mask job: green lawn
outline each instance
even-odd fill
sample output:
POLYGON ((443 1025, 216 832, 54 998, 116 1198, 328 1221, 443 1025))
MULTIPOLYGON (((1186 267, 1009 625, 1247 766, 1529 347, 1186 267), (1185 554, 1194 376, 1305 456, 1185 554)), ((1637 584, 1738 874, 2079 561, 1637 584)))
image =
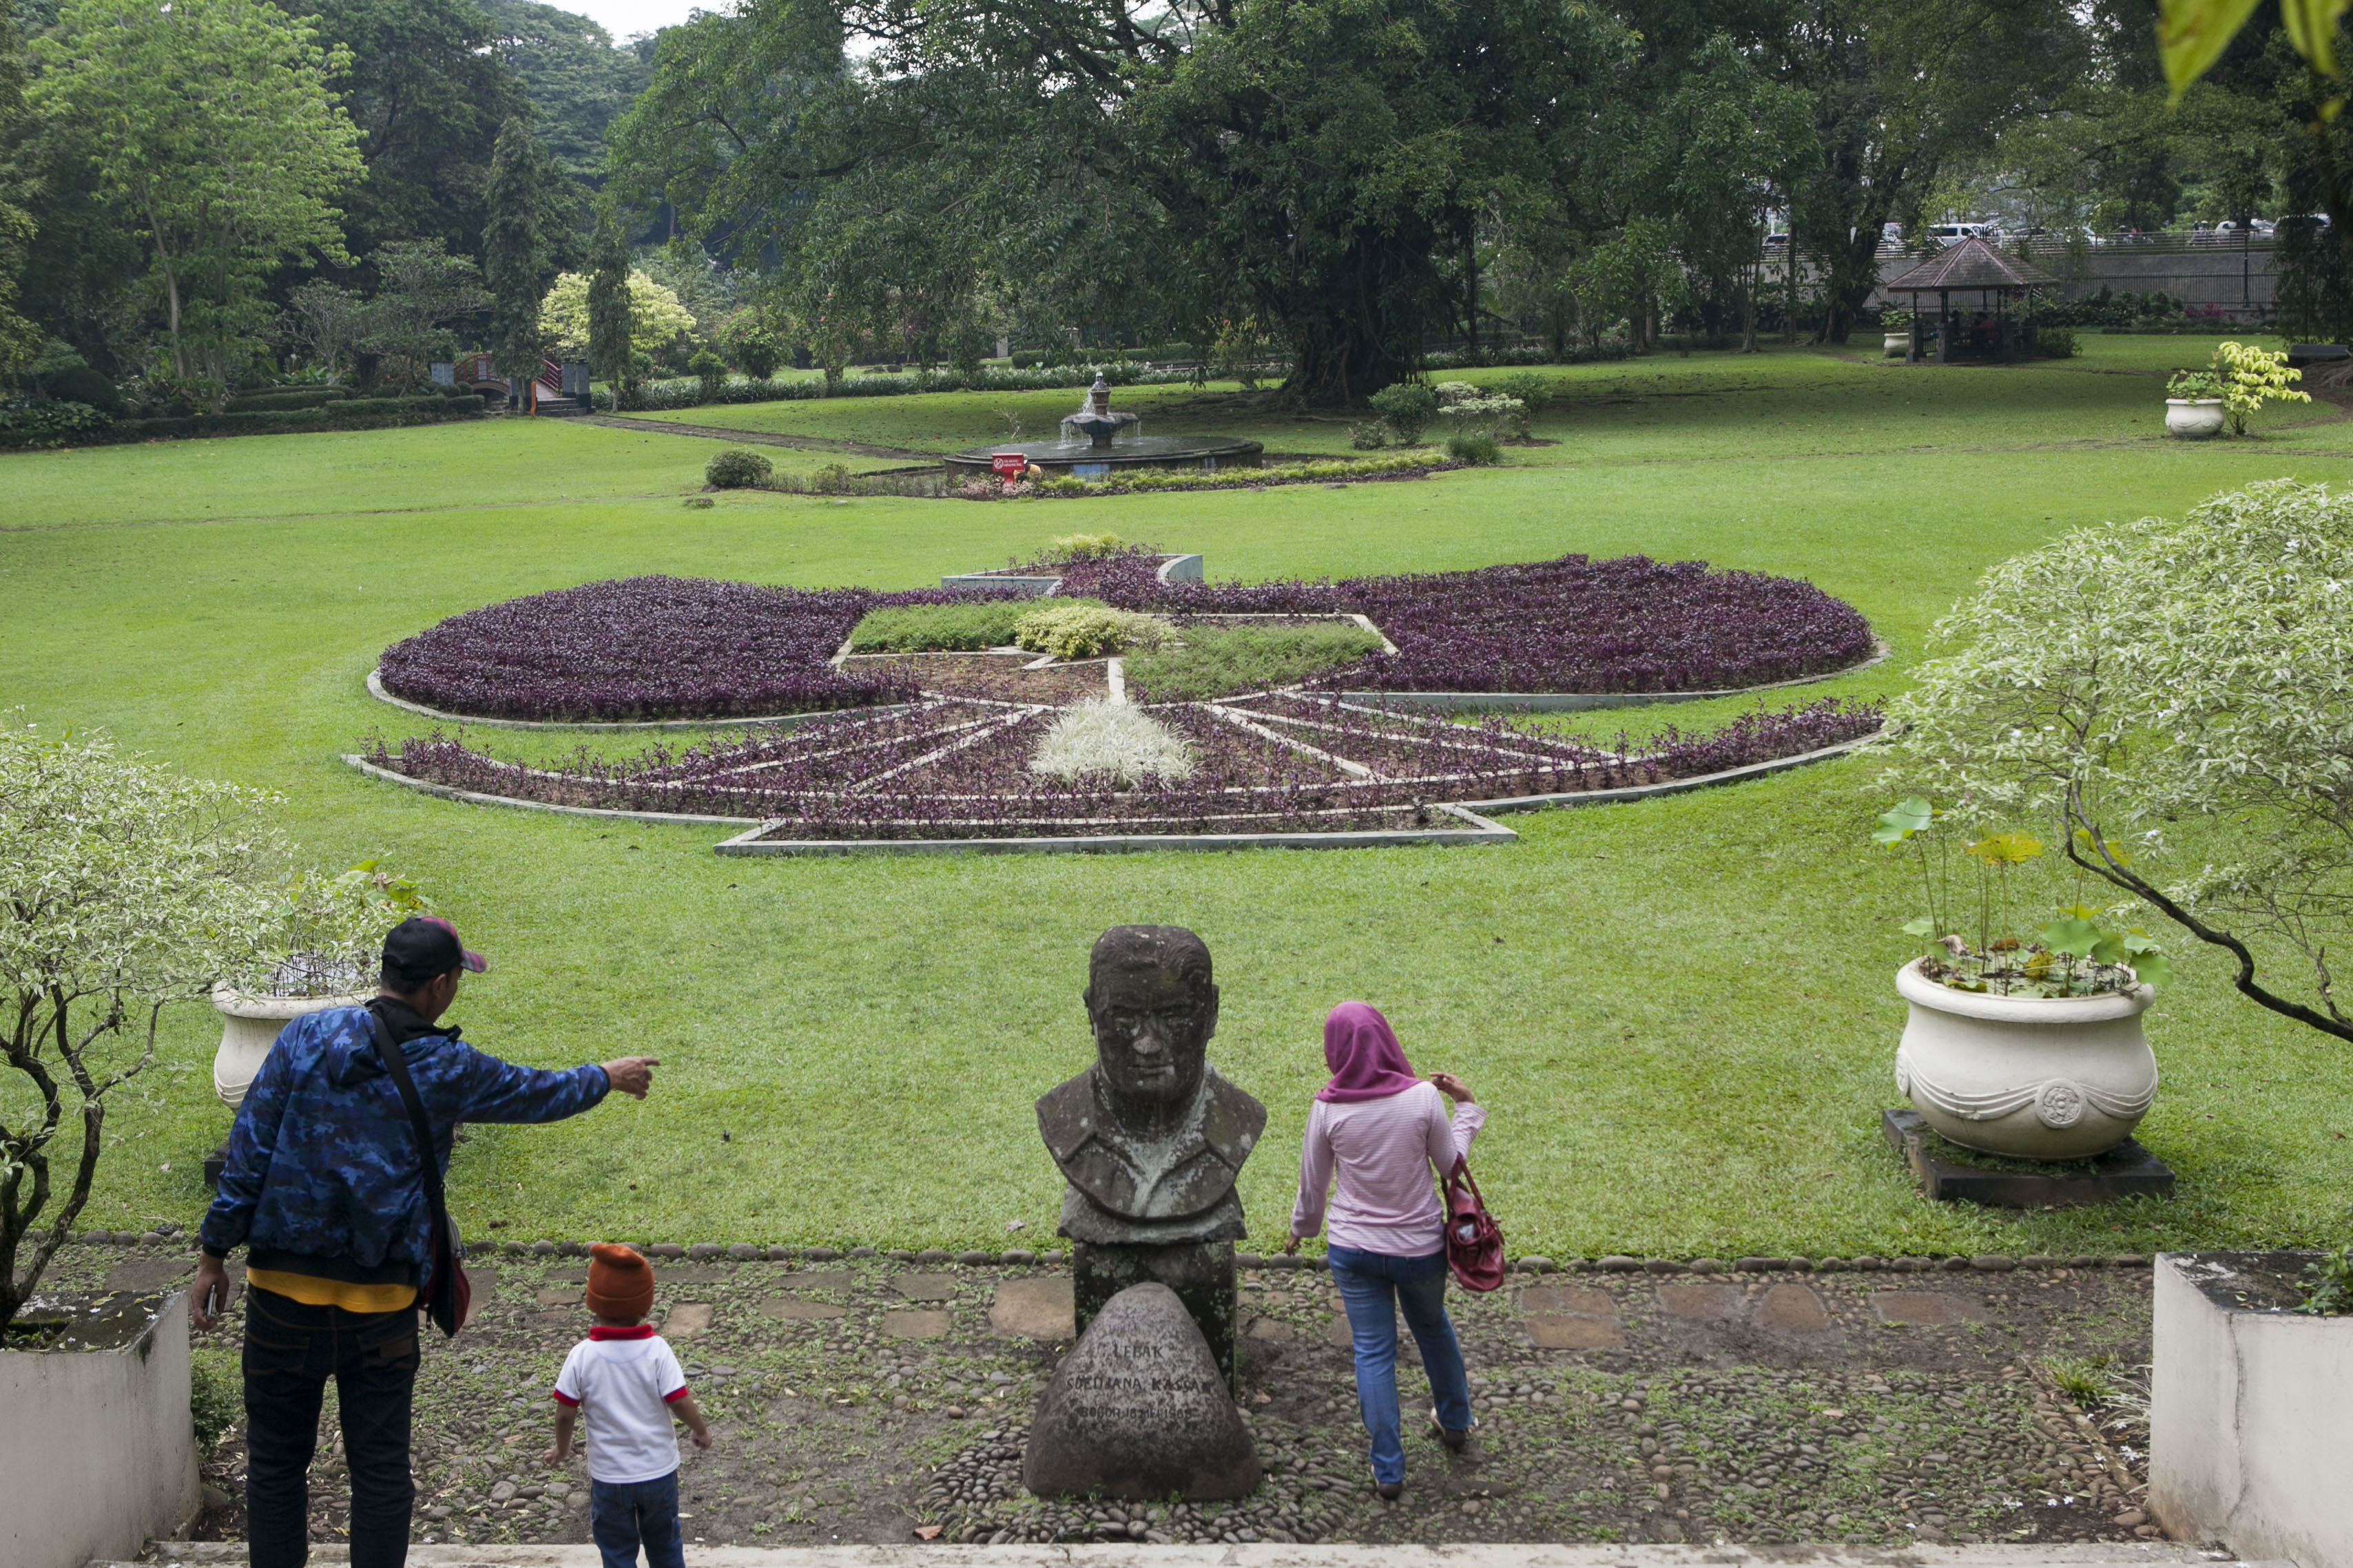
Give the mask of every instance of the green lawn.
MULTIPOLYGON (((2353 454, 2353 425, 2324 404, 2266 415, 2262 441, 2188 445, 2157 439, 2163 370, 2205 361, 2204 340, 2092 338, 2078 361, 2014 368, 1915 368, 1809 352, 1675 356, 1560 371, 1574 390, 1502 468, 1409 483, 1000 504, 733 494, 686 510, 712 442, 543 421, 104 448, 0 458, 0 702, 43 722, 94 726, 192 771, 282 791, 288 826, 322 863, 381 855, 417 877, 494 964, 459 1005, 470 1040, 542 1065, 649 1050, 666 1061, 655 1096, 548 1130, 480 1129, 460 1152, 454 1192, 466 1224, 524 1236, 981 1246, 1050 1235, 1059 1185, 1034 1132, 1029 1101, 1088 1059, 1079 992, 1092 936, 1118 921, 1189 923, 1210 942, 1225 999, 1214 1059, 1271 1108, 1268 1143, 1243 1179, 1255 1236, 1280 1235, 1325 1008, 1361 996, 1390 1014, 1418 1066, 1462 1073, 1492 1108, 1481 1175, 1515 1250, 1564 1255, 2095 1249, 2314 1240, 2343 1226, 2353 1075, 2339 1054, 2229 994, 2221 966, 2193 952, 2149 1025, 2167 1081, 2144 1138, 2182 1174, 2173 1203, 2020 1218, 1922 1204, 1878 1139, 1902 1013, 1891 987, 1913 901, 1867 832, 1885 796, 1862 759, 1649 805, 1518 817, 1508 849, 1053 858, 722 861, 712 830, 596 823, 443 804, 364 780, 334 760, 368 731, 413 732, 361 687, 379 648, 443 616, 517 594, 647 571, 900 587, 1012 558, 1081 528, 1203 552, 1216 577, 1433 570, 1561 553, 1635 552, 1806 575, 1862 608, 1896 653, 1886 665, 1813 689, 1872 697, 1899 689, 1931 623, 1989 563, 2077 522, 2180 509, 2220 487, 2283 474, 2335 481, 2353 454)), ((169 1022, 165 1067, 119 1100, 94 1225, 195 1219, 205 1200, 196 1165, 227 1128, 206 1076, 217 1025, 195 1008, 169 1022)), ((990 396, 940 395, 691 410, 688 420, 937 448, 1001 437, 990 396)), ((1241 395, 1176 388, 1123 393, 1118 405, 1298 450, 1344 447, 1345 421, 1282 416, 1241 395)), ((1591 727, 1715 722, 1737 703, 1607 714, 1591 727)), ((1076 400, 1059 392, 1019 400, 1032 434, 1076 400)))

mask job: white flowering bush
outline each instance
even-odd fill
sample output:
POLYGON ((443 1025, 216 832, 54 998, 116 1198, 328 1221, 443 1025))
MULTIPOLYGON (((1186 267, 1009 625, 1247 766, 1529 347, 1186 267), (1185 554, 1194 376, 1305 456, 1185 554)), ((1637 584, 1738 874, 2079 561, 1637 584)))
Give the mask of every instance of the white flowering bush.
POLYGON ((1440 414, 1451 420, 1459 436, 1483 435, 1492 440, 1507 422, 1516 428, 1525 419, 1527 405, 1523 399, 1461 382, 1443 382, 1435 386, 1440 414))
POLYGON ((1067 660, 1097 658, 1131 648, 1157 649, 1176 641, 1175 627, 1164 618, 1096 605, 1060 605, 1025 613, 1015 624, 1015 645, 1067 660))
POLYGON ((2078 531, 1998 567, 1935 630, 1944 653, 1921 668, 1915 689, 1890 706, 1900 764, 1889 776, 1965 803, 1974 816, 2039 816, 2054 820, 2068 858, 2232 957, 2236 988, 2260 1005, 2334 1037, 2353 1041, 2353 1016, 2334 994, 2330 959, 2353 941, 2353 497, 2277 479, 2216 495, 2178 521, 2154 519, 2078 531), (2165 835, 2173 822, 2196 824, 2196 864, 2165 876, 2156 867, 2180 858, 2165 835), (2282 952, 2300 954, 2305 978, 2293 985, 2268 978, 2264 967, 2282 952))
POLYGON ((1184 740, 1143 710, 1128 705, 1090 700, 1064 708, 1042 739, 1029 765, 1032 773, 1068 783, 1107 778, 1118 788, 1132 788, 1149 780, 1178 784, 1192 774, 1196 762, 1184 740))
POLYGON ((0 1081, 0 1325, 15 1317, 86 1203, 105 1138, 105 1098, 154 1062, 156 1026, 164 1006, 204 996, 218 980, 250 968, 286 931, 287 887, 275 873, 281 848, 258 818, 270 797, 226 784, 188 779, 162 767, 121 759, 105 740, 0 724, 0 1001, 9 1079, 0 1081))

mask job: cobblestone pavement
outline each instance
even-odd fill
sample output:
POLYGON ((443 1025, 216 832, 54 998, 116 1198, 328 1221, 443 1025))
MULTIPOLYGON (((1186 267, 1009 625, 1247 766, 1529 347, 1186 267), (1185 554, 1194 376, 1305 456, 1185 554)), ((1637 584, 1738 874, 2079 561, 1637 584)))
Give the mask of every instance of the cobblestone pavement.
MULTIPOLYGON (((1024 1495, 1017 1479, 1027 1414, 1070 1341, 1069 1274, 1057 1260, 956 1264, 942 1254, 846 1257, 703 1247, 705 1258, 657 1258, 659 1317, 721 1437, 712 1451, 685 1450, 681 1484, 690 1538, 716 1545, 1133 1540, 1246 1542, 2050 1542, 2154 1538, 2137 1508, 2145 1444, 2128 1397, 2085 1411, 2063 1394, 2052 1368, 2138 1367, 2147 1357, 2148 1277, 2146 1267, 1877 1259, 1814 1266, 1755 1258, 1723 1273, 1583 1269, 1514 1276, 1504 1291, 1450 1298, 1472 1373, 1481 1428, 1461 1458, 1416 1434, 1404 1500, 1383 1505, 1371 1493, 1336 1297, 1321 1271, 1261 1267, 1242 1276, 1248 1344, 1242 1403, 1269 1468, 1261 1492, 1233 1504, 1138 1508, 1050 1503, 1024 1495)), ((586 1474, 543 1468, 554 1373, 586 1327, 583 1259, 522 1253, 475 1264, 476 1321, 452 1342, 428 1331, 416 1417, 419 1542, 585 1542, 586 1474)), ((157 1289, 185 1276, 178 1245, 63 1250, 48 1289, 157 1289)), ((344 1540, 347 1504, 331 1396, 313 1491, 313 1540, 344 1540)), ((204 1534, 234 1540, 241 1529, 241 1447, 232 1428, 206 1471, 220 1493, 204 1534)), ((198 1360, 233 1375, 238 1313, 198 1340, 198 1360)), ((1407 1335, 1399 1372, 1409 1413, 1429 1405, 1407 1335)))

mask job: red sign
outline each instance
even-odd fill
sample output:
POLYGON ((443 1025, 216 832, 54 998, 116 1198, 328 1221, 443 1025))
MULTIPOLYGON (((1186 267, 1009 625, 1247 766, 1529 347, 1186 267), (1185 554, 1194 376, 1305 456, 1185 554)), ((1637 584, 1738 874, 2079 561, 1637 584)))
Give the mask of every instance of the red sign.
POLYGON ((1026 472, 1028 466, 1026 455, 1018 451, 1003 451, 991 454, 993 470, 1008 484, 1018 481, 1026 472))

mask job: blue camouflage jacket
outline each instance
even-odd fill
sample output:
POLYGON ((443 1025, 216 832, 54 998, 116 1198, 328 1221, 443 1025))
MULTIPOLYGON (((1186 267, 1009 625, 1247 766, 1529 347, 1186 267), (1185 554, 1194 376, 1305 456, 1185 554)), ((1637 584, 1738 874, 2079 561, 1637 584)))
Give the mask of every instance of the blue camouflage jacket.
MULTIPOLYGON (((280 1032, 247 1093, 234 1124, 216 1194, 199 1232, 203 1247, 217 1255, 246 1244, 257 1254, 288 1254, 341 1261, 354 1273, 421 1271, 430 1259, 430 1222, 412 1122, 377 1053, 370 1013, 356 1007, 328 1009, 297 1017, 280 1032)), ((455 1129, 461 1122, 543 1122, 561 1120, 597 1105, 610 1089, 607 1075, 596 1065, 547 1072, 500 1061, 457 1039, 455 1028, 410 1039, 401 1048, 433 1129, 436 1158, 446 1173, 455 1129)))

